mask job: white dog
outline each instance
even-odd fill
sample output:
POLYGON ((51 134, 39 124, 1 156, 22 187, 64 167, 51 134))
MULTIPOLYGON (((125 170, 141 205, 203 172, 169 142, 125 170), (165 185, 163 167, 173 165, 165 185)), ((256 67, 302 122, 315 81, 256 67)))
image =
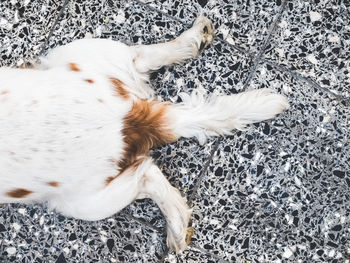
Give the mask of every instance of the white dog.
POLYGON ((79 40, 53 50, 33 69, 0 68, 0 203, 13 203, 48 202, 49 206, 66 215, 85 220, 97 220, 109 217, 137 199, 151 198, 158 204, 167 221, 167 245, 177 252, 185 249, 190 236, 188 228, 191 211, 177 189, 171 186, 160 170, 149 157, 150 148, 175 141, 181 137, 197 137, 200 142, 205 142, 206 137, 229 134, 234 129, 242 129, 248 124, 272 118, 289 106, 284 97, 268 89, 255 90, 234 95, 205 98, 195 93, 182 96, 183 103, 175 104, 153 100, 153 91, 148 85, 148 72, 195 57, 213 41, 213 26, 207 18, 199 17, 191 28, 172 41, 162 44, 130 46, 109 40, 97 39, 79 40))

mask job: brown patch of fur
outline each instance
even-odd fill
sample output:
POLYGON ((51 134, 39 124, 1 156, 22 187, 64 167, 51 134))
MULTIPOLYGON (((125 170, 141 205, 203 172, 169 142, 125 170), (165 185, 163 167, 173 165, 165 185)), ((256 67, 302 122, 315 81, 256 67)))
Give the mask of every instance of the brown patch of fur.
POLYGON ((138 156, 147 156, 150 148, 159 146, 168 143, 173 142, 177 140, 172 131, 168 126, 169 124, 166 115, 168 104, 159 102, 150 102, 143 100, 133 101, 133 107, 124 118, 122 132, 124 145, 124 157, 118 162, 119 167, 123 170, 128 167, 136 161, 138 156))
POLYGON ((13 198, 24 198, 31 194, 32 193, 33 193, 32 191, 22 188, 18 188, 16 189, 15 189, 6 193, 9 196, 13 198))
POLYGON ((95 83, 94 82, 94 80, 90 79, 85 79, 85 81, 91 84, 95 83))
POLYGON ((52 182, 48 182, 47 184, 53 187, 57 187, 61 184, 59 182, 55 181, 50 181, 52 182))
POLYGON ((73 71, 78 72, 82 71, 81 70, 77 65, 76 63, 69 63, 69 68, 73 71))
POLYGON ((125 99, 129 99, 130 98, 129 93, 124 87, 125 85, 123 82, 118 79, 114 78, 110 78, 110 80, 113 85, 115 91, 118 96, 120 96, 125 99))

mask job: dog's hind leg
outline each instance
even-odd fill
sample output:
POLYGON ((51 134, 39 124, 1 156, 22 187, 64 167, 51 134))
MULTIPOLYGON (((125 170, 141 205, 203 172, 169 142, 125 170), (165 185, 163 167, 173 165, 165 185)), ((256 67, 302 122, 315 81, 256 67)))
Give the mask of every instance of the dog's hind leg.
POLYGON ((214 30, 211 21, 204 17, 198 17, 195 21, 193 26, 178 37, 176 39, 169 42, 149 45, 139 45, 134 47, 136 55, 133 61, 136 68, 140 73, 144 73, 161 68, 161 67, 175 63, 181 62, 187 59, 196 57, 209 45, 212 43, 214 35, 214 30))
POLYGON ((152 164, 144 175, 144 183, 138 198, 150 198, 156 202, 165 216, 167 224, 167 245, 173 250, 177 252, 182 251, 188 244, 191 234, 193 233, 188 226, 192 210, 188 206, 178 190, 171 185, 156 165, 152 164))

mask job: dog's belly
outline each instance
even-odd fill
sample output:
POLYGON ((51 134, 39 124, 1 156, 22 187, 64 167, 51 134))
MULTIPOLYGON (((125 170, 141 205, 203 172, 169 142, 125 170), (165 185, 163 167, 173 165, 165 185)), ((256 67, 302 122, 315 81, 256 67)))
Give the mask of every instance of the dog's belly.
POLYGON ((131 108, 132 102, 119 97, 114 94, 107 80, 95 76, 94 83, 81 79, 77 75, 64 68, 38 72, 26 70, 0 69, 1 84, 0 89, 0 203, 49 199, 51 194, 87 194, 104 187, 106 178, 118 174, 117 160, 121 158, 123 147, 121 132, 123 118, 131 108))

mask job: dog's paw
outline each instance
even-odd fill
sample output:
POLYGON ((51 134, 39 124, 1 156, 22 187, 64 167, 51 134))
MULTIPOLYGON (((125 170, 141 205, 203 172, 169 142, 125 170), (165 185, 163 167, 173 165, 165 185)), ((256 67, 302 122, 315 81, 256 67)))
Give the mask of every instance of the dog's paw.
POLYGON ((201 37, 200 42, 198 49, 199 54, 200 53, 213 42, 214 36, 214 29, 212 24, 210 20, 207 18, 203 16, 201 16, 197 18, 194 23, 194 28, 195 28, 200 31, 199 32, 201 37))
POLYGON ((179 41, 183 46, 188 48, 188 52, 190 55, 190 57, 196 57, 206 48, 213 42, 214 36, 214 29, 212 24, 210 20, 206 17, 200 16, 195 21, 192 27, 186 31, 179 37, 179 41))
POLYGON ((170 230, 170 232, 168 228, 167 235, 167 244, 171 250, 176 251, 174 252, 179 253, 183 251, 190 243, 192 237, 194 233, 194 229, 193 227, 189 227, 185 229, 184 229, 183 233, 177 236, 170 230))
POLYGON ((175 251, 175 253, 179 253, 181 252, 187 247, 186 238, 185 236, 181 237, 177 237, 171 232, 167 231, 167 246, 173 251, 175 251))

